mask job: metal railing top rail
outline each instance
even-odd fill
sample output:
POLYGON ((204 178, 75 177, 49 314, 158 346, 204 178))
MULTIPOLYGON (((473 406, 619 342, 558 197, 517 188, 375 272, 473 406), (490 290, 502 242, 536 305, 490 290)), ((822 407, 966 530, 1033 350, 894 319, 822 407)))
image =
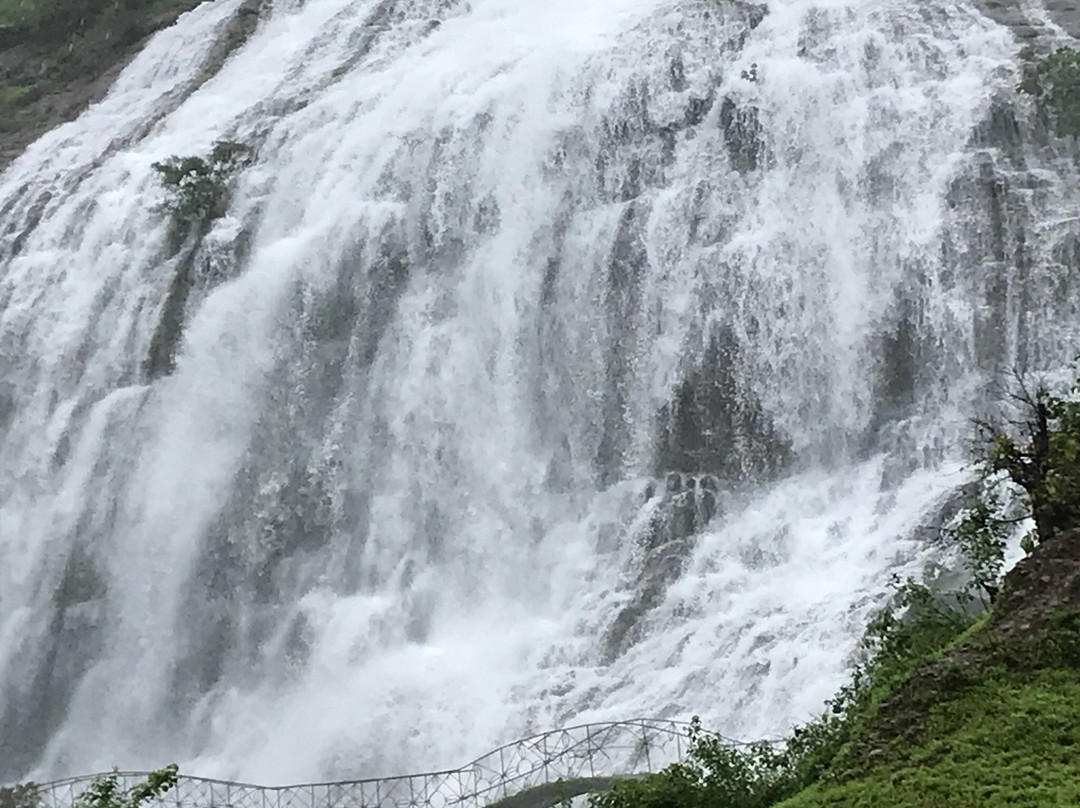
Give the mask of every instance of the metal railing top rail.
MULTIPOLYGON (((619 721, 586 723, 539 733, 500 746, 460 767, 455 768, 398 775, 276 785, 263 785, 184 774, 180 776, 187 781, 272 791, 319 787, 356 785, 411 778, 447 776, 467 771, 504 752, 543 739, 583 730, 607 730, 623 727, 640 727, 683 737, 687 737, 691 726, 690 722, 676 720, 636 718, 619 721)), ((113 771, 80 775, 35 784, 41 791, 92 781, 96 778, 115 774, 122 778, 144 778, 151 772, 145 771, 113 771)), ((735 740, 710 731, 704 732, 732 746, 750 746, 751 742, 735 740)))

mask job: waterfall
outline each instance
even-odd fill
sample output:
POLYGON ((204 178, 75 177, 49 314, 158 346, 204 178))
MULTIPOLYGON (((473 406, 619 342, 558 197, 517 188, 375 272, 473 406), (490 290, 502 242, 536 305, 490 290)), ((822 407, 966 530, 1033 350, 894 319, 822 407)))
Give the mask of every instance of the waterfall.
POLYGON ((773 0, 768 5, 716 0, 214 0, 154 37, 102 101, 33 144, 0 178, 0 780, 180 763, 185 772, 266 782, 385 775, 455 765, 527 732, 588 720, 695 715, 731 736, 772 737, 813 716, 846 676, 867 618, 883 603, 890 573, 918 575, 944 555, 935 531, 966 482, 967 421, 1002 371, 1060 369, 1080 342, 1077 150, 1050 135, 1029 102, 1015 97, 1019 49, 1010 32, 958 0, 773 0), (206 156, 219 140, 250 146, 224 215, 178 238, 154 164, 171 156, 206 156))

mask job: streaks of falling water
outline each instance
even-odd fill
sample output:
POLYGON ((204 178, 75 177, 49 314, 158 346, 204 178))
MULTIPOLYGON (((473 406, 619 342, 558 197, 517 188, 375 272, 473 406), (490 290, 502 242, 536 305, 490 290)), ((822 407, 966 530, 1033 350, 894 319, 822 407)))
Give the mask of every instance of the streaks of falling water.
MULTIPOLYGON (((208 79, 195 65, 239 5, 225 1, 201 7, 152 41, 103 103, 36 144, 2 176, 0 258, 0 722, 0 777, 182 761, 188 771, 269 781, 382 774, 458 763, 499 741, 570 720, 697 712, 730 734, 773 734, 810 715, 841 680, 856 637, 897 564, 916 569, 928 557, 917 530, 963 481, 957 436, 983 379, 1016 357, 1022 331, 1052 367, 1073 335, 1034 330, 1025 311, 1065 313, 1076 299, 1069 284, 1044 298, 1011 276, 1017 223, 1069 202, 1066 184, 1043 185, 1040 206, 1007 212, 994 190, 1019 157, 973 136, 1016 75, 1009 35, 963 4, 778 0, 767 8, 733 2, 320 0, 268 4, 249 39, 208 79), (228 214, 176 251, 150 163, 172 154, 204 154, 221 138, 249 142, 256 157, 237 180, 228 214)), ((1050 257, 1032 254, 1031 272, 1048 272, 1050 257)))

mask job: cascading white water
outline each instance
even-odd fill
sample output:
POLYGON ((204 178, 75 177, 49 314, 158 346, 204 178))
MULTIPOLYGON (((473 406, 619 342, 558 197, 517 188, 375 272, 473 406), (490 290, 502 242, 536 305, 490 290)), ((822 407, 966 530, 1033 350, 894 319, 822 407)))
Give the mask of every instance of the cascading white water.
POLYGON ((959 1, 776 0, 766 8, 718 0, 282 0, 263 4, 257 31, 209 78, 198 73, 240 1, 216 0, 156 37, 102 102, 33 145, 0 179, 0 778, 181 762, 184 771, 267 782, 387 774, 453 765, 524 733, 580 720, 697 714, 729 735, 772 736, 813 715, 842 680, 858 637, 894 570, 918 571, 934 553, 921 529, 963 481, 964 421, 990 374, 1018 362, 1054 368, 1079 341, 1072 279, 1041 283, 1061 262, 1032 235, 1018 271, 1017 226, 1078 201, 1067 181, 1043 178, 1030 208, 1011 210, 993 190, 1021 159, 976 134, 1017 74, 1011 35, 959 1), (176 251, 152 163, 172 155, 205 155, 222 138, 252 145, 254 161, 239 175, 228 214, 176 251), (716 517, 695 529, 672 529, 688 494, 654 492, 659 487, 715 482, 716 517))

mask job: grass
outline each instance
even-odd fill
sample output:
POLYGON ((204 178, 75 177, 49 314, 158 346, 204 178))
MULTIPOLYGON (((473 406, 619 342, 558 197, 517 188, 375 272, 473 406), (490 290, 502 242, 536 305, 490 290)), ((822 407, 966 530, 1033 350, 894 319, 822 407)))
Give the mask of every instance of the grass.
POLYGON ((1027 613, 993 612, 974 617, 933 607, 920 586, 903 590, 923 607, 911 620, 897 620, 887 610, 868 628, 867 647, 877 654, 832 704, 834 716, 803 727, 785 749, 733 750, 707 738, 691 739, 690 761, 589 798, 592 808, 893 808, 1003 808, 1010 805, 1037 808, 1080 805, 1080 608, 1039 609, 1037 627, 1027 613))
POLYGON ((857 807, 887 805, 896 808, 998 808, 1002 806, 1080 806, 1080 612, 1063 610, 1045 616, 1045 625, 1037 631, 1007 634, 993 631, 993 621, 984 617, 950 644, 947 654, 932 656, 939 664, 924 666, 907 681, 896 686, 862 730, 864 769, 856 778, 829 781, 828 777, 779 805, 785 808, 857 807))
POLYGON ((12 106, 16 104, 32 90, 34 85, 26 84, 28 85, 17 85, 0 87, 0 109, 12 106))
POLYGON ((15 27, 22 28, 35 26, 63 11, 64 4, 58 0, 0 0, 0 27, 15 27))
POLYGON ((782 808, 855 808, 885 806, 892 808, 997 808, 1001 806, 1075 806, 1080 804, 1080 675, 1074 668, 1012 673, 1001 667, 986 672, 984 681, 951 699, 934 705, 917 730, 922 739, 915 742, 892 744, 868 774, 851 781, 832 785, 816 784, 781 804, 782 808))
POLYGON ((25 26, 30 23, 36 18, 37 4, 31 0, 0 0, 0 28, 25 26))

